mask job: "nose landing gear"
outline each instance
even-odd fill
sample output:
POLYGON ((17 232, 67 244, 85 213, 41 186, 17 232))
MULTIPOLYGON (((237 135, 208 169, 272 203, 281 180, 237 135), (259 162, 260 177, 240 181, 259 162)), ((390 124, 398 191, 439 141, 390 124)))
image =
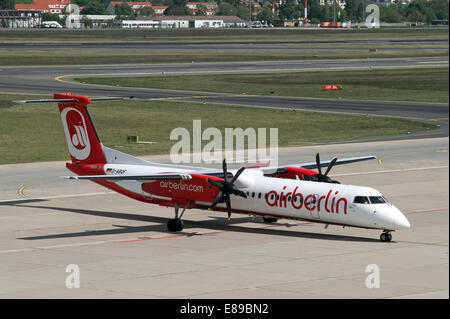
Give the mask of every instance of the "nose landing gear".
POLYGON ((380 241, 385 242, 390 242, 392 240, 392 236, 389 231, 384 231, 380 236, 380 241))

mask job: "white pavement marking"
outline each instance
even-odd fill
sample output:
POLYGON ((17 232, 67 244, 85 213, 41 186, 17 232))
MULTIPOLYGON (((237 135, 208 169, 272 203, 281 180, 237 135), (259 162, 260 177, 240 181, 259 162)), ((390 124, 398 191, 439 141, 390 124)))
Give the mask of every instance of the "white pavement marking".
POLYGON ((332 176, 341 176, 360 175, 370 174, 387 173, 397 172, 410 171, 414 171, 427 170, 436 169, 449 168, 449 166, 447 165, 445 166, 436 166, 428 167, 416 168, 396 169, 392 170, 374 171, 365 172, 351 173, 341 174, 329 175, 332 176))
POLYGON ((104 192, 88 193, 80 194, 60 195, 43 197, 29 198, 12 199, 6 200, 0 200, 0 203, 14 202, 21 201, 39 200, 48 199, 69 198, 74 197, 79 197, 92 196, 101 195, 114 194, 117 192, 108 191, 110 192, 104 192))

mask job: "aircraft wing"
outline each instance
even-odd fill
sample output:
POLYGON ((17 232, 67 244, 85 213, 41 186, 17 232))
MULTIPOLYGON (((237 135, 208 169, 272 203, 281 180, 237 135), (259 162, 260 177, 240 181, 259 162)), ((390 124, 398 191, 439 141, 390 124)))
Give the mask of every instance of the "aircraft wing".
MULTIPOLYGON (((63 178, 81 180, 98 180, 117 181, 130 180, 143 181, 170 180, 189 180, 193 177, 188 173, 161 173, 163 174, 139 175, 96 175, 74 176, 63 176, 63 178)), ((203 175, 219 177, 223 178, 223 172, 216 170, 218 171, 204 172, 197 172, 195 171, 191 174, 199 174, 203 175)), ((229 172, 227 176, 231 177, 234 175, 229 172)))
MULTIPOLYGON (((82 180, 100 180, 115 181, 132 180, 141 181, 172 180, 189 180, 193 177, 189 174, 198 174, 223 178, 223 171, 219 170, 203 171, 196 171, 181 173, 167 173, 144 175, 97 175, 75 176, 63 176, 64 178, 82 180)), ((261 171, 265 174, 276 174, 289 172, 288 171, 287 167, 292 167, 308 169, 318 168, 316 162, 308 162, 306 163, 301 163, 282 166, 252 167, 248 167, 248 169, 257 169, 261 171)), ((335 165, 340 165, 375 159, 375 156, 365 156, 363 157, 343 158, 336 161, 335 165)), ((328 166, 331 160, 320 162, 320 167, 328 166)), ((228 177, 232 178, 234 174, 230 172, 226 172, 228 177)))
MULTIPOLYGON (((283 166, 275 167, 259 167, 258 169, 264 172, 264 174, 268 174, 287 173, 287 167, 291 167, 308 169, 312 169, 317 168, 316 162, 309 162, 305 163, 292 164, 283 166)), ((336 161, 335 165, 340 165, 353 163, 363 161, 375 159, 377 158, 374 156, 363 156, 365 157, 340 158, 336 161)), ((326 161, 321 161, 319 166, 323 167, 328 166, 331 160, 326 161)))

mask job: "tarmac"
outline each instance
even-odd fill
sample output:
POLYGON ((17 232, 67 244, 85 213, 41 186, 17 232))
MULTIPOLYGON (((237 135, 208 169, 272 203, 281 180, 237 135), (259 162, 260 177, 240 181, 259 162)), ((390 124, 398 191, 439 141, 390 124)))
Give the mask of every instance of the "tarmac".
MULTIPOLYGON (((371 186, 380 191, 405 214, 412 225, 410 229, 393 233, 393 242, 385 243, 379 241, 380 231, 324 225, 301 221, 280 220, 274 224, 264 224, 261 219, 235 214, 228 224, 225 213, 190 210, 184 214, 185 229, 179 233, 168 233, 166 221, 173 216, 173 209, 138 202, 112 192, 91 182, 66 180, 58 177, 69 174, 62 162, 56 162, 0 165, 0 298, 317 298, 449 298, 449 218, 448 137, 304 146, 279 149, 280 164, 307 162, 313 161, 315 152, 320 151, 323 161, 337 155, 342 157, 377 155, 377 160, 334 167, 330 175, 342 183, 371 186), (67 288, 66 281, 72 273, 65 271, 70 264, 79 268, 80 288, 67 288), (368 288, 374 269, 378 269, 379 288, 368 288)), ((168 161, 168 156, 146 157, 154 161, 168 161)))

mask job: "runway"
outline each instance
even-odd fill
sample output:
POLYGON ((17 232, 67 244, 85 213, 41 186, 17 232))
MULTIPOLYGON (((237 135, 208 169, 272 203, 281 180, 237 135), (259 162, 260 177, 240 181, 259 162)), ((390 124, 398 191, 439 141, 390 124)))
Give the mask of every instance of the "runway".
MULTIPOLYGON (((280 220, 277 224, 268 225, 243 215, 234 214, 228 225, 225 214, 192 210, 184 214, 185 230, 179 234, 167 233, 165 222, 173 215, 172 209, 136 202, 89 182, 64 180, 58 177, 68 174, 63 162, 0 165, 0 298, 309 298, 448 298, 448 158, 448 138, 433 139, 310 146, 280 149, 280 163, 310 162, 318 150, 324 159, 336 155, 343 157, 374 154, 378 160, 332 168, 333 178, 345 183, 370 186, 379 190, 404 212, 412 225, 411 229, 395 232, 391 243, 378 242, 379 231, 331 226, 326 229, 320 224, 280 220), (366 288, 366 268, 371 263, 380 267, 381 288, 366 288), (77 264, 80 270, 80 289, 68 289, 65 285, 68 264, 77 264)), ((154 156, 148 159, 168 162, 167 156, 154 156)))
POLYGON ((105 41, 87 42, 78 42, 74 41, 62 43, 58 42, 0 42, 0 49, 40 50, 57 49, 112 49, 116 50, 125 49, 183 50, 224 50, 284 50, 288 49, 303 50, 312 48, 317 49, 334 50, 338 49, 349 50, 359 50, 371 48, 374 45, 390 45, 385 50, 396 50, 395 45, 418 44, 423 46, 415 48, 409 48, 401 47, 401 49, 407 49, 420 50, 427 49, 448 50, 448 48, 435 48, 431 46, 427 48, 423 45, 442 44, 448 43, 448 39, 420 39, 412 40, 408 39, 402 40, 353 40, 344 41, 340 40, 318 41, 230 41, 223 42, 215 41, 153 41, 150 36, 148 39, 138 42, 109 42, 105 41), (360 47, 360 45, 372 45, 369 47, 360 47), (331 45, 328 47, 323 47, 323 45, 331 45), (359 44, 359 47, 351 47, 359 44), (341 47, 334 46, 339 44, 341 47))
POLYGON ((236 62, 200 63, 152 64, 115 65, 65 66, 4 67, 0 73, 0 92, 11 92, 44 94, 50 97, 53 93, 68 92, 90 96, 131 96, 142 99, 166 99, 170 100, 245 106, 249 107, 293 109, 308 111, 337 113, 354 115, 385 116, 429 122, 440 125, 440 129, 409 135, 405 135, 400 138, 437 137, 448 136, 448 104, 440 103, 425 103, 403 102, 347 100, 267 96, 256 96, 246 95, 244 88, 242 94, 227 94, 173 90, 135 88, 80 84, 72 79, 78 77, 137 76, 165 76, 185 74, 253 73, 272 72, 290 72, 344 70, 388 69, 403 68, 432 67, 448 67, 448 58, 434 58, 359 59, 351 60, 292 61, 274 62, 236 62))

